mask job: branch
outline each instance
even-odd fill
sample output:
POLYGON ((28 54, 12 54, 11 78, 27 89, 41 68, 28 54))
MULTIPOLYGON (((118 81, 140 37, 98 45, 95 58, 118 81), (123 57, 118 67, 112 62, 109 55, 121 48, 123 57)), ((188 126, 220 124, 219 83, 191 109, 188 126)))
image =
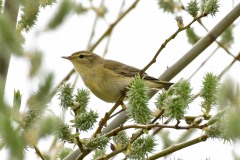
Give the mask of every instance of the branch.
MULTIPOLYGON (((87 49, 91 48, 90 47, 90 45, 95 34, 95 30, 97 22, 99 18, 100 17, 96 14, 92 28, 91 34, 87 45, 87 49)), ((103 4, 104 2, 104 0, 102 0, 100 4, 100 8, 103 4)))
POLYGON ((109 26, 109 27, 103 34, 95 43, 90 49, 90 51, 93 51, 104 38, 110 34, 111 34, 111 33, 116 25, 132 10, 134 9, 139 1, 140 0, 136 0, 123 14, 119 16, 117 20, 109 26))
MULTIPOLYGON (((192 49, 191 49, 180 59, 172 66, 165 71, 159 78, 160 80, 169 81, 179 73, 189 64, 199 55, 220 35, 240 16, 240 2, 236 7, 227 14, 213 29, 204 37, 196 43, 192 49)), ((103 131, 105 133, 110 131, 121 125, 126 122, 127 118, 126 112, 123 112, 117 116, 103 131)), ((155 91, 151 91, 150 93, 149 91, 149 97, 154 97, 152 96, 156 93, 155 91)))
POLYGON ((133 129, 145 129, 149 130, 155 128, 166 128, 179 129, 183 129, 187 130, 195 128, 197 129, 201 129, 207 126, 205 125, 207 124, 201 125, 195 125, 179 126, 174 125, 160 124, 150 124, 146 125, 134 124, 135 125, 131 125, 121 126, 117 128, 106 134, 107 137, 115 136, 117 133, 123 130, 135 128, 133 129))
MULTIPOLYGON (((15 27, 17 23, 18 12, 19 10, 20 5, 20 1, 18 0, 5 0, 4 5, 3 12, 3 16, 8 17, 11 21, 12 26, 15 27)), ((11 54, 7 49, 3 49, 6 48, 0 44, 0 77, 3 81, 1 82, 3 86, 3 92, 4 94, 4 90, 7 76, 8 70, 11 54)), ((1 100, 3 98, 1 97, 0 97, 1 100)))
MULTIPOLYGON (((135 0, 135 1, 123 14, 119 16, 117 20, 111 25, 109 27, 103 34, 95 43, 89 50, 89 51, 93 51, 104 38, 105 37, 109 35, 109 33, 111 33, 114 28, 128 13, 135 8, 139 1, 140 0, 135 0)), ((80 152, 79 150, 75 150, 66 157, 65 156, 64 160, 70 160, 78 158, 76 157, 80 158, 81 154, 79 157, 80 152)), ((67 76, 71 76, 72 73, 74 73, 74 69, 73 68, 67 76)), ((98 133, 102 128, 98 127, 100 128, 96 130, 94 134, 94 135, 98 133)), ((113 106, 112 110, 114 111, 116 109, 114 109, 117 104, 117 103, 113 106)), ((55 88, 57 88, 63 83, 61 83, 55 88)), ((126 119, 125 117, 124 119, 126 119)), ((90 154, 90 151, 89 152, 90 154)))
POLYGON ((116 103, 114 105, 109 112, 106 113, 103 119, 101 119, 101 122, 100 120, 99 125, 97 129, 93 135, 92 137, 96 138, 94 137, 98 136, 96 135, 102 132, 101 131, 103 127, 104 126, 105 126, 109 118, 116 109, 122 102, 125 96, 125 93, 123 93, 116 103))
POLYGON ((240 60, 240 51, 236 57, 234 57, 234 58, 230 64, 220 73, 218 77, 221 78, 227 71, 227 69, 228 71, 235 62, 240 60))
POLYGON ((45 159, 38 147, 35 145, 33 147, 35 150, 37 155, 43 160, 45 160, 45 159))
POLYGON ((208 16, 205 14, 203 14, 193 19, 189 24, 184 27, 180 28, 178 28, 178 30, 173 33, 170 37, 165 40, 165 41, 160 47, 156 53, 151 61, 141 70, 141 74, 145 72, 153 63, 155 63, 158 56, 161 52, 171 40, 173 40, 178 34, 179 33, 182 31, 187 29, 190 28, 191 25, 196 21, 197 21, 203 17, 208 16))
POLYGON ((149 157, 148 160, 154 160, 167 155, 174 152, 190 146, 196 144, 207 140, 208 136, 205 134, 201 136, 186 142, 181 143, 170 147, 164 150, 149 157))
MULTIPOLYGON (((112 24, 109 27, 102 35, 89 50, 90 52, 94 50, 105 37, 108 36, 119 22, 132 10, 133 10, 139 1, 140 0, 136 0, 123 14, 119 16, 117 20, 112 24)), ((63 79, 56 87, 52 92, 51 96, 52 94, 53 96, 55 95, 57 90, 56 90, 64 81, 68 80, 75 71, 73 68, 63 79)))

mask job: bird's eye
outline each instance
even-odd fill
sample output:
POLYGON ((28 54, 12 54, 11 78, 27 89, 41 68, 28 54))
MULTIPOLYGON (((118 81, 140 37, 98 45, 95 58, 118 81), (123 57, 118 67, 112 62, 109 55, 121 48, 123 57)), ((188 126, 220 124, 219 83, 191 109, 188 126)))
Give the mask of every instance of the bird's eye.
POLYGON ((79 59, 80 57, 81 59, 84 58, 84 55, 80 54, 82 55, 79 55, 79 59))

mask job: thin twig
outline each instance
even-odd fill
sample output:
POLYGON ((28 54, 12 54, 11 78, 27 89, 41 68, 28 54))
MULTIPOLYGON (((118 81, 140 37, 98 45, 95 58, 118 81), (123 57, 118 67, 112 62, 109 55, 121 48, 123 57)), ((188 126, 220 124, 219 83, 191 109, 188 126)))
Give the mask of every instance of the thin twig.
POLYGON ((107 36, 111 33, 114 27, 127 15, 131 10, 135 8, 135 7, 139 1, 140 0, 136 0, 123 14, 121 14, 117 20, 109 26, 109 27, 103 34, 95 43, 90 49, 90 51, 94 50, 99 43, 107 36))
MULTIPOLYGON (((112 152, 104 156, 104 158, 100 158, 97 160, 104 160, 106 158, 108 159, 114 156, 119 153, 123 152, 123 151, 127 150, 128 146, 128 144, 124 146, 123 147, 112 152)), ((133 143, 134 141, 144 133, 143 130, 144 129, 142 129, 138 131, 134 134, 132 136, 130 140, 129 144, 133 143)), ((157 117, 161 117, 161 116, 164 112, 164 108, 163 110, 161 110, 157 117)), ((158 118, 154 118, 150 124, 152 124, 156 122, 158 118)))
POLYGON ((190 80, 202 67, 206 64, 209 59, 210 61, 210 59, 216 52, 219 48, 218 46, 206 59, 202 62, 199 66, 192 74, 187 80, 190 80))
MULTIPOLYGON (((227 54, 233 57, 235 56, 224 46, 224 44, 216 39, 215 40, 215 41, 218 45, 220 47, 226 52, 229 53, 227 54)), ((198 21, 201 26, 208 32, 210 31, 206 28, 206 26, 201 22, 203 21, 198 21)))
POLYGON ((109 120, 119 114, 126 110, 126 108, 122 108, 121 110, 115 113, 109 117, 109 120))
POLYGON ((221 78, 231 67, 235 62, 240 60, 240 51, 236 57, 234 57, 234 58, 230 64, 220 73, 218 77, 221 78))
POLYGON ((77 146, 79 147, 80 151, 84 153, 85 151, 85 150, 79 138, 80 137, 75 137, 75 138, 77 142, 77 146))
POLYGON ((35 150, 37 155, 43 160, 45 160, 45 159, 38 147, 35 145, 33 147, 35 150))
POLYGON ((124 92, 121 96, 111 109, 110 111, 109 111, 105 114, 104 119, 103 117, 99 123, 99 126, 98 127, 94 133, 92 137, 96 138, 94 137, 98 136, 96 135, 102 132, 101 131, 104 125, 106 125, 107 122, 112 114, 116 109, 119 105, 121 105, 122 102, 125 97, 125 93, 124 92))
POLYGON ((188 130, 194 128, 198 129, 202 129, 202 128, 206 127, 206 124, 202 125, 192 125, 182 126, 176 125, 178 126, 174 125, 160 124, 154 124, 142 125, 138 124, 135 124, 131 125, 121 126, 117 128, 106 134, 107 137, 110 137, 115 135, 121 131, 128 129, 133 129, 131 128, 138 129, 144 129, 149 130, 155 128, 166 128, 177 129, 181 129, 188 130))
MULTIPOLYGON (((112 35, 111 33, 108 37, 104 51, 102 57, 104 58, 106 55, 107 54, 109 45, 111 40, 112 35)), ((123 11, 123 9, 125 4, 125 0, 123 0, 121 5, 120 8, 118 15, 118 19, 120 17, 123 11)))
POLYGON ((155 154, 149 157, 148 160, 154 160, 160 158, 169 154, 177 151, 190 146, 196 144, 207 140, 208 136, 205 134, 204 134, 201 136, 196 138, 189 141, 177 144, 170 147, 155 154))
MULTIPOLYGON (((87 49, 89 49, 93 38, 95 34, 95 31, 97 23, 99 19, 99 17, 96 13, 94 21, 92 28, 91 34, 87 45, 87 49)), ((100 4, 100 7, 103 6, 104 0, 102 0, 100 4)), ((90 2, 92 2, 91 0, 90 2)))
POLYGON ((190 28, 191 25, 196 21, 202 18, 203 17, 208 16, 205 14, 203 14, 195 18, 187 25, 181 28, 178 28, 177 31, 174 32, 170 37, 166 39, 164 43, 162 43, 162 44, 158 50, 155 54, 151 61, 141 70, 141 74, 143 74, 151 65, 155 63, 158 56, 161 52, 171 40, 173 40, 180 32, 189 28, 190 28))

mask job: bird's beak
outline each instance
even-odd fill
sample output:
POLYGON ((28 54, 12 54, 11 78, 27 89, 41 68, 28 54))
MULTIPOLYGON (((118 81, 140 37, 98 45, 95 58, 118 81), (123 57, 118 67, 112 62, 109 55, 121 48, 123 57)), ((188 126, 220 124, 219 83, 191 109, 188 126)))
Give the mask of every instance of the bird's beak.
POLYGON ((60 57, 66 59, 71 60, 73 58, 70 56, 64 56, 60 57))

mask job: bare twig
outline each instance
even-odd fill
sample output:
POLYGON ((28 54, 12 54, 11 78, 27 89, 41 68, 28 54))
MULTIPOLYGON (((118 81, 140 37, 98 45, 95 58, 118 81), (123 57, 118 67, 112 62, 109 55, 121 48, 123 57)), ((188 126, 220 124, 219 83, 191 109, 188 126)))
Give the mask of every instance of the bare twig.
POLYGON ((231 67, 235 62, 240 60, 240 51, 236 57, 234 57, 234 58, 230 64, 220 73, 218 77, 221 78, 231 67))
POLYGON ((170 147, 153 155, 148 158, 148 160, 154 160, 167 155, 174 152, 190 146, 196 144, 207 140, 208 136, 205 134, 201 135, 201 136, 186 142, 180 143, 170 147))
POLYGON ((124 13, 120 15, 116 21, 109 26, 109 27, 103 34, 95 43, 90 49, 90 51, 93 51, 104 38, 110 34, 115 26, 128 14, 131 10, 135 8, 135 7, 139 1, 140 0, 136 0, 124 13))
POLYGON ((142 74, 154 63, 155 63, 158 56, 161 52, 171 40, 173 40, 180 32, 189 28, 190 28, 191 25, 196 21, 202 18, 203 17, 208 16, 205 14, 203 14, 195 18, 187 25, 181 28, 178 28, 177 31, 174 32, 170 37, 166 39, 164 43, 162 43, 162 44, 158 50, 155 54, 151 61, 141 70, 141 74, 142 74))
MULTIPOLYGON (((104 58, 106 55, 107 54, 109 45, 111 40, 112 35, 111 33, 108 37, 106 45, 102 56, 104 58)), ((123 11, 124 6, 125 4, 125 0, 123 0, 121 5, 120 8, 118 16, 118 19, 120 17, 123 11)))
POLYGON ((43 160, 45 160, 45 159, 38 147, 35 145, 33 147, 35 150, 37 155, 43 160))
POLYGON ((94 137, 98 136, 96 135, 102 132, 101 131, 104 125, 106 125, 107 122, 112 114, 116 109, 119 105, 121 105, 123 100, 125 96, 125 91, 118 100, 111 109, 111 110, 106 113, 103 119, 101 119, 100 123, 99 121, 99 125, 98 127, 94 133, 92 137, 96 138, 94 137))
MULTIPOLYGON (((95 30, 97 23, 99 19, 99 16, 96 14, 92 28, 91 34, 87 45, 87 49, 92 48, 90 46, 93 38, 95 34, 95 30)), ((100 4, 100 8, 103 4, 104 2, 104 0, 102 0, 100 4)))
POLYGON ((218 46, 206 59, 202 62, 199 66, 192 74, 188 79, 189 80, 203 67, 212 56, 216 53, 219 48, 218 46))
POLYGON ((115 135, 121 131, 124 130, 133 128, 137 129, 137 128, 141 129, 145 129, 149 130, 155 128, 164 128, 181 129, 188 130, 194 128, 198 129, 202 129, 202 128, 206 127, 206 124, 202 125, 195 125, 179 126, 174 125, 160 124, 154 124, 142 125, 138 124, 135 124, 131 125, 121 126, 117 128, 106 134, 107 137, 110 137, 115 135))

